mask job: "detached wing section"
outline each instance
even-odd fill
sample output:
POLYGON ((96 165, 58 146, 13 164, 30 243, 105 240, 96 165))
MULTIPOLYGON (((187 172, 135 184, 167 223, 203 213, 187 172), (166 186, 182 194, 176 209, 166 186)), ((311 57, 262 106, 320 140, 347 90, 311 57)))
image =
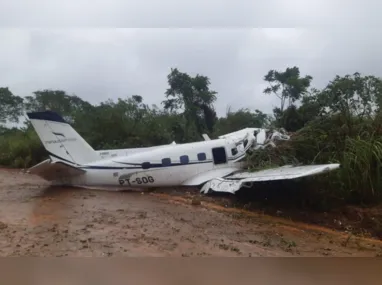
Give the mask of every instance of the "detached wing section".
POLYGON ((86 171, 70 165, 60 161, 54 162, 48 159, 28 169, 28 173, 37 175, 46 180, 51 181, 62 181, 68 178, 80 175, 85 173, 86 171))
POLYGON ((224 178, 216 178, 209 181, 202 187, 201 192, 204 193, 208 193, 209 191, 234 193, 244 187, 248 188, 252 187, 252 183, 268 181, 285 180, 289 180, 321 174, 340 168, 340 164, 324 164, 322 165, 316 165, 294 166, 289 165, 281 167, 263 170, 255 172, 242 172, 227 176, 224 178))

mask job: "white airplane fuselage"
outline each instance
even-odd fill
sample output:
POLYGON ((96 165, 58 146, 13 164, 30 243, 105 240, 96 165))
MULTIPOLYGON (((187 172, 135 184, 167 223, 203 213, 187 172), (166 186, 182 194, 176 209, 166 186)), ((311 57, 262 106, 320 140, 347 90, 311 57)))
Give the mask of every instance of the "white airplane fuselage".
POLYGON ((68 184, 78 186, 95 186, 119 188, 144 188, 170 186, 176 186, 199 185, 215 177, 223 177, 243 168, 245 162, 239 161, 244 158, 246 154, 244 150, 239 152, 234 142, 227 139, 218 139, 216 140, 204 141, 192 143, 167 145, 144 150, 124 156, 117 156, 100 160, 80 166, 80 168, 87 171, 80 175, 63 178, 57 181, 63 184, 68 184))

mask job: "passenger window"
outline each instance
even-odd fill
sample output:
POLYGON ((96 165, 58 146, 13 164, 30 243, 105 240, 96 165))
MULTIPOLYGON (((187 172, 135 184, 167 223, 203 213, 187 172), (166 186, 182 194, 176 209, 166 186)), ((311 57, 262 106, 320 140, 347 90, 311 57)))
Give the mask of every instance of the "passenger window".
POLYGON ((166 158, 162 159, 162 165, 165 166, 170 166, 171 164, 171 159, 169 158, 166 158))
POLYGON ((150 162, 143 162, 142 165, 142 169, 149 169, 151 166, 150 162))
POLYGON ((232 147, 231 152, 234 157, 237 153, 238 155, 238 151, 236 147, 234 148, 233 149, 232 147))
POLYGON ((197 156, 199 161, 203 161, 206 160, 206 154, 204 153, 198 153, 197 156))
POLYGON ((182 155, 184 156, 180 156, 180 163, 183 164, 188 164, 189 162, 189 157, 186 155, 182 155))

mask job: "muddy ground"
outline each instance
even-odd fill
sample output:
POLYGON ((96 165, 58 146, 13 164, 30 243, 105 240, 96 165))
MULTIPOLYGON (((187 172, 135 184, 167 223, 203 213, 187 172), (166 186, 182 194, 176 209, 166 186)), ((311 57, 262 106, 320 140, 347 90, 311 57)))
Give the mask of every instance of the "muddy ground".
POLYGON ((195 201, 195 195, 189 193, 184 195, 174 194, 172 190, 148 192, 111 192, 81 189, 49 187, 47 183, 36 177, 13 170, 4 170, 0 171, 0 256, 185 256, 310 256, 380 256, 382 251, 382 242, 377 239, 359 237, 326 228, 291 221, 283 218, 269 216, 232 208, 221 203, 214 203, 214 198, 209 197, 202 201, 195 201))

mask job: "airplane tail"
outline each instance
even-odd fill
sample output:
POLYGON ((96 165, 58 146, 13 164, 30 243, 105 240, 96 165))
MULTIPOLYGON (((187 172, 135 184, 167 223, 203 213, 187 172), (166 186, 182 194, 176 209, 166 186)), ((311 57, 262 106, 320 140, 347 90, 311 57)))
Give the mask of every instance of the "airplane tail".
POLYGON ((96 152, 60 115, 52 111, 44 111, 40 112, 34 112, 26 113, 45 148, 53 161, 61 161, 76 165, 80 165, 92 162, 100 159, 99 155, 96 152))

